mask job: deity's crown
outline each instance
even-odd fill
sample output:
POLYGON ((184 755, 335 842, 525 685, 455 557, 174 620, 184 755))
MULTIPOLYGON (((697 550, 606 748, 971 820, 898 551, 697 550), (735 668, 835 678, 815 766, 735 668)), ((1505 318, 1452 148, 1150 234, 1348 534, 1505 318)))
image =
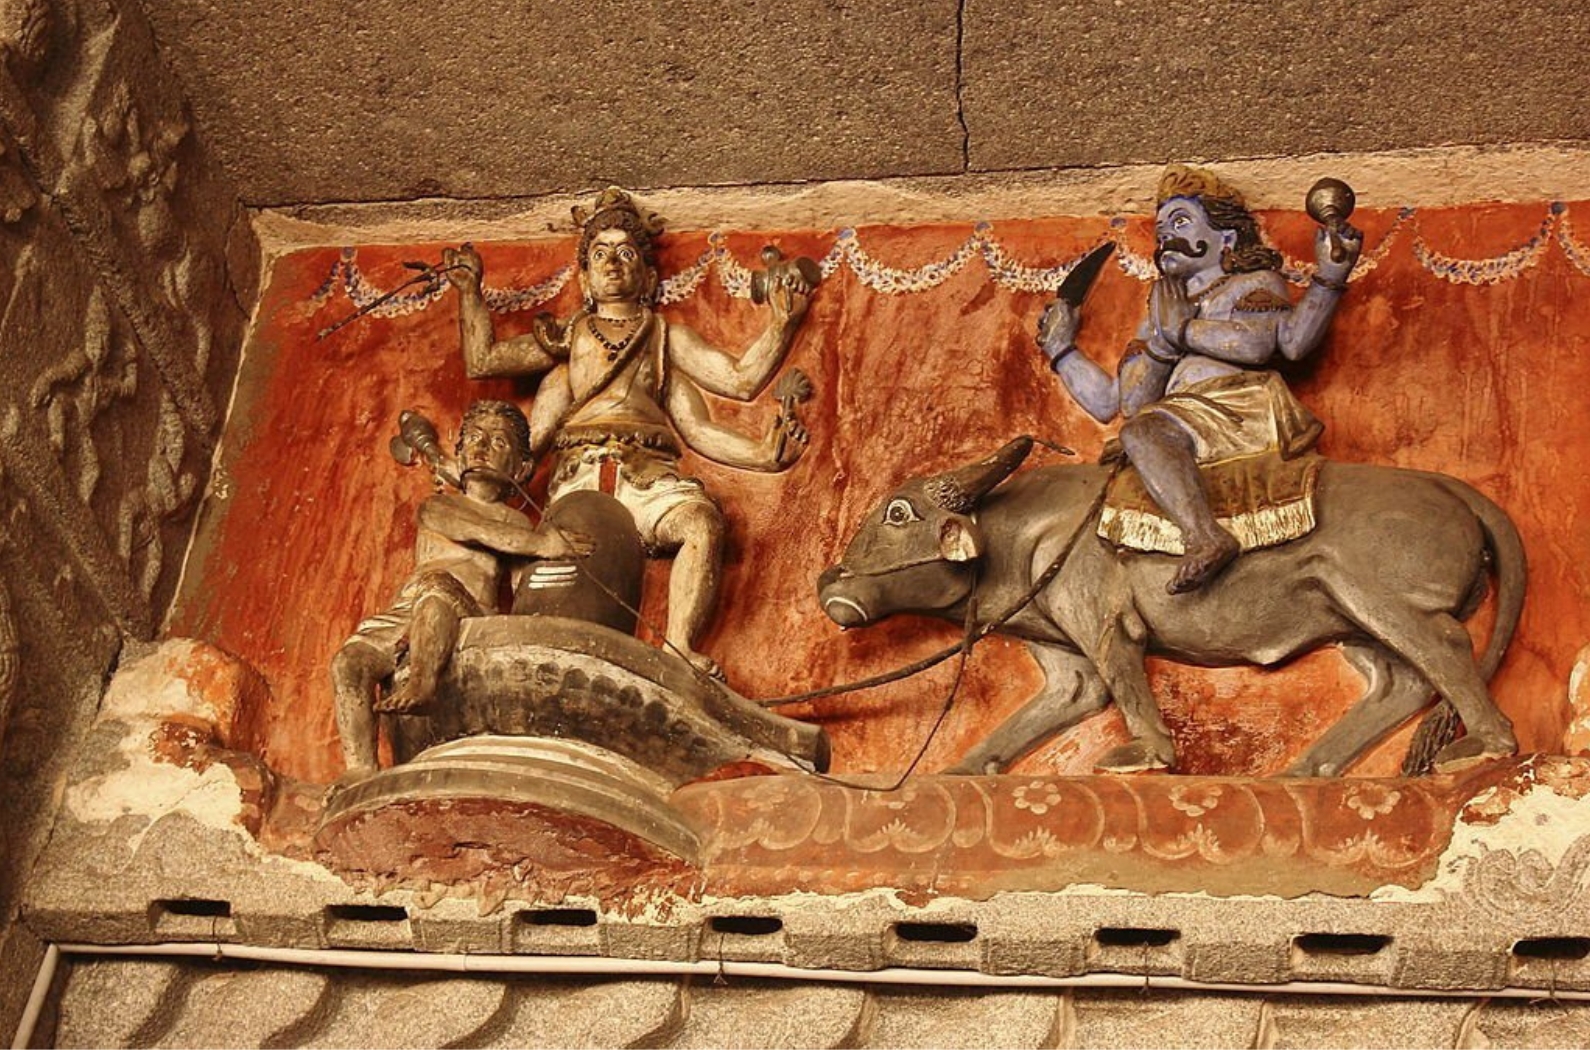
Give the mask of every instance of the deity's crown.
POLYGON ((1158 207, 1174 197, 1186 197, 1198 199, 1216 199, 1229 202, 1246 210, 1245 200, 1241 193, 1231 187, 1211 171, 1180 164, 1168 165, 1159 183, 1157 202, 1158 207))
POLYGON ((626 191, 618 187, 608 187, 599 193, 590 209, 577 205, 572 208, 573 220, 583 230, 588 230, 600 218, 609 213, 618 213, 629 220, 617 223, 603 223, 603 225, 620 225, 631 228, 637 228, 649 238, 655 238, 663 232, 664 222, 657 214, 641 208, 626 191))

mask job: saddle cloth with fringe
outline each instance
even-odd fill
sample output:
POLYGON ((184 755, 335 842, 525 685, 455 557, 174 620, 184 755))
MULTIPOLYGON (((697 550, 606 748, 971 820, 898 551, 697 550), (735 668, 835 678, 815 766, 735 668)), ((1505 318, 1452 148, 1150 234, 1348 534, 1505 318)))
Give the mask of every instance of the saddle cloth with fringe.
MULTIPOLYGON (((1316 527, 1314 496, 1318 473, 1325 457, 1313 452, 1289 459, 1271 452, 1204 465, 1200 468, 1215 518, 1237 539, 1244 551, 1277 545, 1305 536, 1316 527)), ((1180 527, 1163 515, 1134 468, 1127 466, 1111 478, 1097 526, 1098 535, 1118 546, 1140 551, 1185 554, 1180 527)))

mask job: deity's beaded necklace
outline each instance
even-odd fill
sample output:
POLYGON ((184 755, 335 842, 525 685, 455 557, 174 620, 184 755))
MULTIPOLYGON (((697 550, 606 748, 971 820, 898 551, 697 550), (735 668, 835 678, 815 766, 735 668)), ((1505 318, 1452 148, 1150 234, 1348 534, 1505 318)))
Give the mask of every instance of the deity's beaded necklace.
POLYGON ((609 362, 615 361, 623 352, 627 350, 643 330, 641 323, 648 314, 644 312, 630 317, 601 319, 619 327, 632 329, 622 339, 616 342, 609 339, 596 325, 596 315, 587 313, 585 320, 587 329, 592 335, 607 351, 606 357, 609 362))

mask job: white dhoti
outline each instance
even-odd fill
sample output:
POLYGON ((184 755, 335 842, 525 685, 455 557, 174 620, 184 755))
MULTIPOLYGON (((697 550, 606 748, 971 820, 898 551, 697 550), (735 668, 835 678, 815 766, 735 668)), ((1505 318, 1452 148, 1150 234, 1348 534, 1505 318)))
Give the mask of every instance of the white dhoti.
POLYGON ((674 459, 645 450, 599 445, 572 447, 561 454, 548 489, 549 504, 573 491, 603 491, 611 495, 630 511, 643 544, 653 553, 665 545, 660 543, 657 532, 659 524, 673 510, 686 505, 705 504, 717 512, 717 507, 699 479, 682 475, 674 459))

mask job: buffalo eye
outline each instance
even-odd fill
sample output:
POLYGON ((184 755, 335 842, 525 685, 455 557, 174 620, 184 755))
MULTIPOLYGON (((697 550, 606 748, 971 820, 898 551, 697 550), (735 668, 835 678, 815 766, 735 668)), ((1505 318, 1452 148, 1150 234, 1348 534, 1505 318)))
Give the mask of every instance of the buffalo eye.
POLYGON ((884 523, 893 526, 902 526, 923 520, 909 500, 902 498, 897 498, 890 501, 886 507, 883 516, 884 523))

